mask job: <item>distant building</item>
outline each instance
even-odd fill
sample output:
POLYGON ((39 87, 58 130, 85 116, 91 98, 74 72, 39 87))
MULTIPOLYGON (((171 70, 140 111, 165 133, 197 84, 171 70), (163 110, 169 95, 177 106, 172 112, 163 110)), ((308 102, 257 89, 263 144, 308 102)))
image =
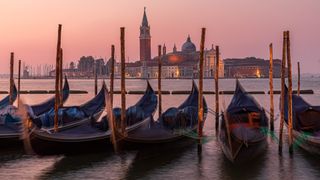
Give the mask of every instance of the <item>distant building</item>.
MULTIPOLYGON (((168 53, 165 44, 163 47, 163 56, 161 57, 162 65, 162 72, 161 76, 164 78, 193 78, 198 77, 199 69, 199 62, 200 52, 196 50, 196 46, 192 43, 190 35, 188 36, 186 42, 182 46, 180 51, 178 51, 175 43, 172 52, 168 53)), ((132 63, 126 63, 126 77, 151 78, 158 78, 158 57, 151 58, 151 43, 150 26, 148 22, 146 13, 146 9, 144 9, 143 19, 140 28, 140 60, 132 63)), ((207 78, 214 77, 215 65, 215 49, 213 47, 209 50, 205 50, 204 55, 204 77, 207 78)), ((224 77, 224 66, 221 58, 219 61, 219 77, 224 77)))
MULTIPOLYGON (((225 76, 227 78, 252 78, 269 77, 269 60, 266 60, 253 57, 248 57, 243 59, 239 58, 226 59, 224 60, 225 76)), ((277 59, 273 59, 273 77, 277 78, 281 77, 281 60, 277 59)))

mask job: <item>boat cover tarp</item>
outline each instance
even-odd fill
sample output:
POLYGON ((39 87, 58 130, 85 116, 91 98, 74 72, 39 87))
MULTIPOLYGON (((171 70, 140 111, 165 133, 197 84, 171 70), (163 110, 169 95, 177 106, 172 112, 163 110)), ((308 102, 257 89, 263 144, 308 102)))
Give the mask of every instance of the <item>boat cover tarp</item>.
MULTIPOLYGON (((92 99, 86 103, 82 105, 78 106, 65 107, 59 108, 58 113, 58 117, 59 119, 58 124, 60 125, 67 124, 71 122, 78 121, 83 119, 92 117, 96 114, 102 111, 105 107, 106 103, 107 89, 105 83, 103 83, 103 85, 99 93, 92 99)), ((53 126, 55 113, 54 112, 54 108, 53 108, 48 112, 43 114, 37 117, 32 119, 32 120, 39 128, 41 127, 48 128, 53 126)))
MULTIPOLYGON (((32 111, 30 113, 31 116, 38 116, 46 112, 47 112, 54 107, 55 101, 55 97, 53 97, 44 102, 36 105, 31 105, 30 107, 32 111)), ((67 79, 65 76, 65 81, 63 89, 63 102, 64 102, 68 99, 69 95, 69 84, 67 79)))
MULTIPOLYGON (((5 98, 0 101, 0 109, 2 109, 9 105, 10 101, 10 95, 6 96, 5 98)), ((17 89, 14 83, 13 88, 13 94, 12 98, 13 102, 16 100, 18 92, 17 93, 17 89)))
MULTIPOLYGON (((170 129, 177 129, 186 128, 193 129, 198 123, 198 98, 199 92, 197 86, 196 87, 194 80, 192 84, 192 89, 190 94, 186 100, 177 108, 173 107, 166 110, 161 116, 158 121, 163 125, 163 127, 170 129)), ((204 114, 206 114, 208 110, 207 105, 205 98, 203 98, 203 102, 204 114)), ((157 126, 160 127, 162 126, 157 126)))

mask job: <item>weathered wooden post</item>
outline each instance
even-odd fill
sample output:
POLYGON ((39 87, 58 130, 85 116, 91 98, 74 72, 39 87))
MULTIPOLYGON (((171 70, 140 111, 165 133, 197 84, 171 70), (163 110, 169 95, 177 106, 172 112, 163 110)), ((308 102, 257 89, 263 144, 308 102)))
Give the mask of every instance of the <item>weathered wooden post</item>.
POLYGON ((297 62, 298 72, 298 84, 297 91, 297 95, 300 96, 300 79, 301 81, 300 76, 300 62, 297 62))
POLYGON ((121 131, 123 135, 125 135, 126 123, 126 100, 125 83, 125 28, 123 27, 121 27, 121 34, 120 38, 121 42, 121 131))
POLYGON ((215 115, 215 126, 216 134, 218 133, 219 121, 219 110, 220 112, 219 107, 219 82, 218 84, 219 78, 219 61, 220 57, 219 46, 216 46, 216 57, 215 61, 216 59, 215 66, 215 112, 216 110, 215 115))
POLYGON ((114 151, 117 152, 118 150, 117 133, 118 129, 117 124, 115 121, 113 111, 113 100, 114 82, 114 64, 115 58, 114 60, 115 48, 113 44, 111 47, 111 65, 110 82, 110 93, 109 91, 110 97, 110 109, 107 109, 108 114, 111 121, 110 123, 111 127, 112 133, 111 139, 114 147, 114 151))
POLYGON ((60 68, 59 64, 60 58, 59 59, 61 48, 61 32, 62 26, 60 23, 58 26, 58 37, 57 44, 56 61, 56 69, 55 74, 56 72, 55 89, 55 108, 54 125, 54 130, 57 131, 58 131, 58 112, 60 101, 59 103, 60 98, 59 87, 60 68))
POLYGON ((269 56, 270 54, 269 59, 270 57, 269 62, 269 79, 270 95, 270 131, 274 132, 274 106, 273 89, 273 47, 272 42, 269 46, 269 56))
POLYGON ((18 67, 18 108, 20 105, 20 90, 21 86, 20 86, 21 72, 21 60, 19 60, 18 67))
POLYGON ((289 134, 288 132, 289 138, 289 153, 292 154, 293 152, 293 142, 292 125, 293 127, 292 120, 293 117, 292 112, 292 73, 291 58, 290 41, 290 35, 288 30, 287 33, 287 55, 288 73, 288 122, 289 134))
POLYGON ((94 70, 93 68, 94 76, 94 90, 96 96, 97 94, 98 89, 97 85, 98 87, 97 82, 97 63, 95 59, 94 62, 94 70))
POLYGON ((285 90, 285 85, 286 63, 286 44, 287 34, 285 30, 283 33, 283 42, 282 57, 281 74, 281 91, 280 108, 280 122, 279 139, 279 154, 282 154, 283 136, 284 117, 284 110, 285 90))
POLYGON ((198 106, 198 133, 199 141, 198 148, 198 152, 201 152, 202 148, 202 143, 201 139, 203 135, 203 70, 204 52, 204 48, 205 38, 206 28, 202 28, 201 36, 200 51, 199 71, 199 87, 198 106))
POLYGON ((110 82, 110 95, 112 110, 113 108, 113 99, 114 83, 114 63, 115 59, 114 58, 115 51, 115 47, 113 44, 111 47, 111 67, 110 82))
POLYGON ((62 86, 63 82, 63 50, 64 49, 60 48, 59 59, 59 98, 60 96, 59 103, 59 107, 62 107, 63 105, 63 84, 62 86))
POLYGON ((10 88, 9 93, 9 104, 12 105, 13 103, 13 97, 14 81, 13 77, 14 69, 14 54, 15 53, 11 52, 10 59, 10 75, 9 86, 10 84, 9 90, 10 88))
POLYGON ((161 72, 162 74, 161 69, 162 68, 161 65, 162 65, 161 60, 161 45, 159 45, 158 48, 158 91, 159 107, 159 111, 158 109, 159 113, 158 111, 159 115, 159 119, 162 113, 162 99, 161 84, 161 72))

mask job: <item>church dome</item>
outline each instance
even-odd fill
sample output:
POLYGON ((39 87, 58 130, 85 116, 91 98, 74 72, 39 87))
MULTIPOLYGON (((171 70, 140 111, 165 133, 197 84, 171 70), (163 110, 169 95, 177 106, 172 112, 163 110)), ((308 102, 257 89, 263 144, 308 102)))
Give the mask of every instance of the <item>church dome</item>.
POLYGON ((196 51, 196 47, 191 41, 190 35, 189 37, 188 35, 187 41, 183 44, 182 48, 182 52, 195 52, 196 51))

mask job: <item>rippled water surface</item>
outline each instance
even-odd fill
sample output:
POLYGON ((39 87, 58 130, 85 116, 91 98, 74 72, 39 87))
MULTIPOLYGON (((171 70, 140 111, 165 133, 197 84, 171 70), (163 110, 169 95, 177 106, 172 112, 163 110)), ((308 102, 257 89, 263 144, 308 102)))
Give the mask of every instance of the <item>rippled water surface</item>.
MULTIPOLYGON (((320 158, 309 154, 299 149, 295 149, 293 157, 289 156, 286 144, 285 144, 282 157, 278 155, 278 150, 277 143, 269 138, 269 146, 264 155, 250 164, 241 167, 230 164, 224 156, 214 137, 214 116, 209 114, 207 118, 204 131, 212 140, 203 145, 202 153, 198 155, 197 146, 193 145, 184 149, 170 149, 163 152, 152 153, 148 153, 133 151, 123 152, 116 154, 109 152, 94 154, 86 154, 70 156, 47 156, 41 157, 34 155, 26 155, 22 149, 9 150, 3 149, 0 150, 0 179, 284 179, 320 179, 320 158)), ((81 95, 70 95, 66 105, 77 105, 85 102, 93 97, 93 80, 69 80, 70 88, 78 90, 86 90, 90 93, 81 95)), ((302 95, 306 100, 315 105, 320 105, 320 78, 303 78, 301 83, 302 89, 313 89, 316 93, 312 95, 302 95)), ((54 80, 22 80, 22 90, 37 90, 45 89, 50 90, 54 89, 54 80)), ((267 79, 247 79, 240 80, 246 90, 262 90, 267 92, 269 85, 267 79)), ((163 80, 163 90, 190 90, 191 86, 191 80, 163 80)), ((174 106, 178 106, 186 97, 186 95, 163 95, 163 109, 174 106)), ((127 80, 126 86, 128 90, 144 90, 146 86, 146 81, 142 80, 127 80)), ((25 103, 34 104, 40 102, 53 95, 22 95, 22 98, 25 103)), ((229 79, 225 79, 220 81, 221 90, 234 90, 235 80, 229 79)), ((269 96, 267 95, 254 95, 262 106, 269 110, 269 96)), ((133 105, 142 95, 127 95, 127 106, 133 105)), ((232 96, 225 95, 220 98, 223 110, 229 103, 232 96)), ((208 79, 204 81, 204 90, 213 90, 214 86, 214 81, 208 79)), ((214 95, 205 95, 209 107, 214 109, 214 95)), ((8 90, 8 80, 4 79, 0 79, 0 90, 8 90)), ((278 103, 279 96, 275 94, 275 102, 276 116, 278 113, 278 103)), ((120 97, 116 94, 115 101, 115 107, 120 105, 120 97)), ((157 80, 151 80, 152 87, 157 90, 157 80)), ((279 79, 275 79, 275 89, 279 89, 279 79)), ((276 133, 278 135, 279 119, 275 123, 276 133)), ((115 89, 119 89, 119 81, 116 80, 115 89)), ((0 95, 1 99, 6 95, 0 95)))

